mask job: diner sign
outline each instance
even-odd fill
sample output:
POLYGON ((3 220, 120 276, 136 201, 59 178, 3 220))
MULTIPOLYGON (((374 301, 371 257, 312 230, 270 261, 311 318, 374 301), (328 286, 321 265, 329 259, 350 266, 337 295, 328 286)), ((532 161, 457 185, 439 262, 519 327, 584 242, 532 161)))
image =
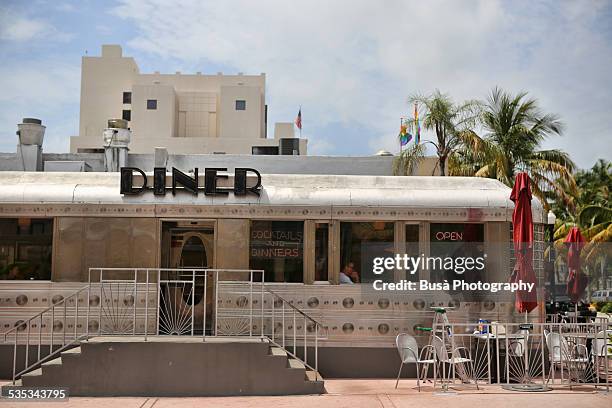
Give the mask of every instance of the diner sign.
POLYGON ((154 168, 153 177, 153 186, 148 186, 147 177, 144 171, 135 167, 122 167, 120 170, 121 179, 120 184, 120 193, 124 195, 138 195, 143 193, 148 190, 153 190, 154 195, 165 195, 167 190, 171 190, 173 195, 179 190, 189 191, 195 195, 197 195, 199 191, 203 191, 205 195, 227 195, 231 192, 237 196, 244 196, 250 193, 259 196, 261 188, 261 175, 257 170, 250 168, 235 168, 234 175, 234 183, 233 187, 219 187, 216 182, 220 179, 228 179, 228 174, 220 174, 220 172, 226 172, 228 168, 204 168, 204 186, 199 185, 199 169, 195 168, 192 176, 181 171, 173 167, 171 175, 171 187, 166 186, 167 171, 165 167, 158 167, 154 168), (256 176, 256 183, 252 185, 247 185, 247 176, 249 172, 256 176), (134 174, 136 173, 143 177, 141 184, 137 186, 134 185, 134 174))

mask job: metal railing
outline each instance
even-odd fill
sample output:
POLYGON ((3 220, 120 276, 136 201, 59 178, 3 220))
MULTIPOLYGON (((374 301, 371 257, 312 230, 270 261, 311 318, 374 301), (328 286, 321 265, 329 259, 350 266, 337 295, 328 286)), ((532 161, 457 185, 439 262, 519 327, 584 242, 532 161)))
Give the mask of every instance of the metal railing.
POLYGON ((80 296, 88 292, 88 285, 63 298, 44 310, 26 320, 18 322, 13 328, 2 334, 4 343, 13 345, 13 360, 12 377, 13 385, 17 378, 74 345, 89 336, 89 327, 83 328, 82 321, 86 319, 87 307, 79 307, 80 296), (30 352, 30 347, 36 347, 34 358, 30 352), (17 361, 23 354, 23 364, 17 361), (23 353, 19 353, 19 346, 23 346, 23 353))
POLYGON ((266 287, 264 270, 139 268, 90 268, 87 285, 67 296, 41 312, 22 322, 3 334, 4 342, 13 345, 13 382, 22 375, 84 340, 99 336, 138 336, 147 341, 150 336, 183 336, 200 337, 205 342, 207 337, 246 336, 266 339, 285 350, 288 355, 303 362, 306 368, 313 370, 318 379, 318 344, 324 326, 266 287), (314 348, 314 364, 308 353, 309 346, 314 348), (305 322, 299 328, 304 334, 298 333, 296 322, 305 322), (34 356, 30 351, 32 345, 37 346, 34 356), (298 350, 298 344, 303 345, 303 356, 298 350), (282 334, 276 329, 280 319, 282 334), (294 325, 287 324, 291 315, 294 325))
POLYGON ((438 367, 444 362, 435 352, 429 356, 438 362, 434 366, 434 382, 451 384, 458 380, 463 383, 507 385, 518 384, 562 385, 566 386, 587 385, 609 389, 612 378, 612 326, 607 319, 598 319, 589 323, 507 323, 503 322, 481 323, 450 323, 431 328, 431 339, 436 335, 450 360, 457 358, 466 358, 463 364, 467 367, 457 369, 453 366, 449 367, 448 375, 438 367))
POLYGON ((269 338, 271 342, 280 347, 290 356, 303 362, 304 366, 313 371, 315 375, 315 381, 319 379, 318 362, 318 343, 320 339, 326 338, 326 327, 316 320, 308 315, 278 294, 266 287, 264 298, 271 298, 270 329, 269 338), (309 365, 309 340, 314 353, 313 360, 309 365), (298 345, 298 340, 301 340, 303 348, 298 345), (289 336, 286 335, 289 330, 289 336))

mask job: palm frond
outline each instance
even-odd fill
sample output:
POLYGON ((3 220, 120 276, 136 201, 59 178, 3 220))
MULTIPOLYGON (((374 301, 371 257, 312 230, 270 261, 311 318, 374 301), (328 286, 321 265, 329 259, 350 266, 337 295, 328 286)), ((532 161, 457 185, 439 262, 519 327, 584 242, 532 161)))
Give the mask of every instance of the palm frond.
POLYGON ((421 161, 424 157, 425 153, 425 146, 422 144, 415 144, 403 150, 395 159, 393 163, 393 171, 394 175, 412 175, 415 168, 421 161))
POLYGON ((593 224, 597 222, 602 223, 612 222, 612 208, 605 207, 597 205, 589 205, 582 208, 578 216, 579 223, 583 225, 589 225, 593 224))

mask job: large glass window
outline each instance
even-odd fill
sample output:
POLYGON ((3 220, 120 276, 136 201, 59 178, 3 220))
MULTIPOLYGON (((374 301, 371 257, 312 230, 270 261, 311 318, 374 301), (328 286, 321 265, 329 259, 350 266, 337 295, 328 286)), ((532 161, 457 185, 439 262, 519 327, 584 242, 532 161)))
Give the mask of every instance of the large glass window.
POLYGON ((0 218, 0 279, 11 280, 47 280, 51 278, 53 226, 53 219, 21 218, 0 218))
POLYGON ((342 222, 340 238, 341 242, 341 260, 340 283, 368 283, 378 279, 386 281, 393 281, 393 271, 387 271, 380 275, 375 275, 372 269, 374 258, 382 256, 394 256, 394 222, 376 221, 378 222, 342 222))
POLYGON ((476 263, 465 259, 475 259, 484 255, 483 243, 484 239, 484 224, 470 223, 431 223, 430 228, 430 256, 431 264, 427 266, 430 271, 430 278, 432 282, 442 282, 446 279, 450 282, 455 279, 462 279, 468 281, 477 281, 482 278, 480 270, 476 268, 476 263), (434 261, 440 259, 439 263, 434 261))
POLYGON ((255 220, 251 222, 250 241, 250 268, 265 270, 265 282, 303 282, 303 241, 304 221, 273 221, 255 220))

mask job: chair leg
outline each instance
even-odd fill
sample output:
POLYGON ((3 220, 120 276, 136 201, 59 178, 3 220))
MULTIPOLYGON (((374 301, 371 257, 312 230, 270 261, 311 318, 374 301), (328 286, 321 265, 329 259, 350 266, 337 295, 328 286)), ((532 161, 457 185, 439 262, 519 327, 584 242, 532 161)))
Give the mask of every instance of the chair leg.
POLYGON ((438 372, 437 371, 438 368, 437 365, 438 364, 437 361, 434 361, 433 366, 433 377, 434 375, 433 383, 433 388, 435 392, 435 390, 436 384, 438 372))
POLYGON ((417 384, 418 390, 420 392, 421 391, 420 384, 420 376, 419 365, 417 361, 416 365, 417 380, 417 384))
POLYGON ((402 362, 399 369, 397 379, 395 388, 397 389, 399 382, 400 377, 402 368, 404 363, 402 362))

